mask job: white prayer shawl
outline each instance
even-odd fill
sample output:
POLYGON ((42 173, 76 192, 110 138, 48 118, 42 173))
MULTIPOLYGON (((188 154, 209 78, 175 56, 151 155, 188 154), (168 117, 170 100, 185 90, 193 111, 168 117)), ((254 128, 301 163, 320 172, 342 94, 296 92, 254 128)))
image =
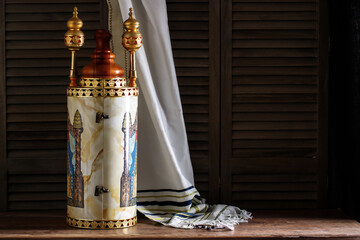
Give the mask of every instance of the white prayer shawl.
POLYGON ((165 0, 108 0, 109 10, 109 29, 113 36, 111 44, 116 55, 118 63, 122 66, 126 65, 125 51, 122 45, 121 37, 123 33, 122 23, 128 18, 128 12, 130 7, 134 9, 134 14, 141 24, 139 29, 143 36, 143 45, 136 53, 138 80, 140 87, 139 107, 138 164, 138 180, 137 209, 148 218, 165 225, 181 228, 222 228, 232 230, 237 223, 249 221, 251 214, 236 207, 224 205, 217 205, 211 206, 206 204, 194 186, 193 170, 191 164, 186 132, 171 46, 165 0))

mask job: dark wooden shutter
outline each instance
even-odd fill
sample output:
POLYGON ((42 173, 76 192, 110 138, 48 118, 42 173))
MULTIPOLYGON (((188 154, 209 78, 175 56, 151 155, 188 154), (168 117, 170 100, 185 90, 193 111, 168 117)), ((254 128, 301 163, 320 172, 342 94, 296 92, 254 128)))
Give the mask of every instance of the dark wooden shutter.
MULTIPOLYGON (((4 36, 4 59, 6 63, 6 71, 2 83, 4 83, 4 93, 1 106, 6 108, 6 113, 2 114, 2 119, 6 119, 1 129, 3 135, 2 139, 4 172, 1 176, 7 176, 2 183, 3 202, 1 206, 11 210, 32 209, 56 209, 65 207, 65 193, 66 123, 66 98, 64 90, 68 83, 67 77, 69 66, 69 54, 62 41, 66 28, 65 23, 70 16, 74 4, 72 0, 53 1, 39 0, 30 1, 14 0, 3 1, 2 13, 4 36)), ((189 143, 195 172, 196 184, 201 193, 211 201, 218 200, 219 158, 219 52, 219 42, 210 37, 219 33, 219 1, 208 1, 168 1, 169 22, 173 44, 174 54, 189 139, 189 143)), ((106 21, 106 12, 99 0, 75 1, 85 25, 86 43, 79 53, 79 66, 84 65, 94 46, 93 36, 94 30, 99 28, 101 22, 106 21)))
MULTIPOLYGON (((222 183, 222 200, 246 208, 313 208, 321 205, 325 197, 326 181, 326 126, 327 122, 325 93, 326 79, 322 74, 321 58, 327 58, 320 50, 320 8, 326 1, 310 0, 235 0, 222 2, 222 38, 223 42, 222 83, 222 183)), ((326 35, 324 44, 326 49, 326 35)))
MULTIPOLYGON (((7 123, 6 130, 7 136, 8 210, 35 209, 65 209, 66 189, 66 121, 67 117, 65 89, 69 81, 67 77, 69 73, 70 55, 63 42, 63 35, 67 29, 66 22, 72 15, 75 1, 41 0, 28 1, 18 0, 6 0, 4 8, 5 16, 5 30, 6 42, 5 46, 6 62, 6 116, 7 123)), ((85 46, 79 51, 79 67, 83 66, 87 62, 94 46, 94 30, 101 28, 102 16, 101 12, 103 4, 98 0, 76 0, 79 11, 79 16, 85 23, 83 30, 86 36, 85 46)))
MULTIPOLYGON (((230 202, 244 208, 309 208, 323 205, 326 188, 326 68, 327 50, 325 4, 323 0, 192 0, 167 0, 169 24, 175 63, 187 130, 196 184, 202 195, 212 202, 230 202), (221 173, 221 195, 218 187, 221 173)), ((1 86, 0 111, 1 122, 0 191, 0 210, 43 209, 65 208, 66 188, 65 164, 66 154, 66 98, 64 90, 68 84, 69 53, 63 44, 63 35, 66 30, 65 22, 71 15, 74 0, 1 0, 0 30, 1 38, 0 73, 1 86)), ((106 22, 106 13, 100 0, 76 0, 81 16, 85 23, 86 44, 79 53, 79 66, 83 65, 94 47, 93 32, 106 22)))
POLYGON ((219 40, 219 1, 208 0, 196 1, 188 0, 184 1, 180 0, 167 0, 167 4, 170 32, 178 82, 180 91, 192 162, 194 170, 195 182, 197 188, 203 197, 207 198, 210 202, 214 202, 219 199, 219 148, 220 128, 219 119, 220 73, 219 69, 220 55, 219 40))

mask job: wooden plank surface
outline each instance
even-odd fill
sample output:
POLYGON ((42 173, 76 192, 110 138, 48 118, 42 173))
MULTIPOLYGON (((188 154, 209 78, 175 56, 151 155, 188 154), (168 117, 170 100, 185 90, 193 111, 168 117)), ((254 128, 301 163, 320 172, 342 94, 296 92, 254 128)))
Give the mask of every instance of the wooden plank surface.
POLYGON ((248 223, 244 223, 236 226, 235 231, 207 231, 199 229, 189 230, 175 229, 158 224, 139 216, 139 222, 136 226, 127 229, 109 230, 87 230, 72 228, 65 225, 65 211, 56 211, 14 212, 0 213, 0 239, 286 239, 354 239, 360 239, 360 224, 354 220, 347 217, 342 213, 336 210, 310 211, 301 210, 297 211, 261 211, 254 212, 254 219, 248 223))

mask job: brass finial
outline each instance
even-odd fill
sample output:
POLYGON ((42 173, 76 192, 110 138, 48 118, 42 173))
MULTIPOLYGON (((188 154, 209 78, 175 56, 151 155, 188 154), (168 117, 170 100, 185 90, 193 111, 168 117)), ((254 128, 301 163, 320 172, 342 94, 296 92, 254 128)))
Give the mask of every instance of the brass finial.
POLYGON ((64 40, 65 44, 71 52, 71 60, 70 81, 71 81, 69 86, 72 87, 76 87, 77 85, 76 81, 77 79, 77 72, 76 55, 76 51, 77 51, 83 46, 84 42, 84 34, 81 30, 81 29, 83 25, 82 19, 78 18, 78 10, 76 6, 75 5, 73 12, 73 16, 67 22, 68 31, 65 33, 64 40))
POLYGON ((78 10, 76 6, 75 6, 73 11, 73 15, 76 19, 78 16, 78 10))
POLYGON ((129 86, 132 87, 136 87, 136 82, 135 82, 137 77, 136 68, 135 57, 135 53, 142 45, 142 36, 138 29, 140 25, 139 21, 136 20, 133 16, 133 10, 131 7, 129 10, 129 17, 124 23, 124 29, 126 30, 122 37, 122 43, 125 49, 130 52, 130 59, 129 86))

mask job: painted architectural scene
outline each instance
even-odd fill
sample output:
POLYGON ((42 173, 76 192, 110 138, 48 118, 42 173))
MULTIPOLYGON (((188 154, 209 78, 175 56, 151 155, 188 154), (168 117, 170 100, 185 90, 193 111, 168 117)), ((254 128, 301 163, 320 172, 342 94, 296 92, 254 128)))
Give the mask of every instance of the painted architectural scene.
POLYGON ((132 121, 131 113, 125 113, 124 116, 122 126, 122 130, 124 134, 124 169, 121 177, 120 184, 121 188, 120 195, 120 207, 127 207, 136 205, 136 195, 137 189, 136 184, 137 170, 136 172, 137 164, 137 113, 133 124, 132 121))
POLYGON ((84 183, 83 176, 81 170, 81 135, 83 131, 83 126, 81 116, 78 110, 77 110, 74 116, 73 124, 72 125, 68 116, 68 121, 67 144, 68 150, 67 155, 68 159, 67 164, 67 205, 75 207, 84 208, 84 183))

